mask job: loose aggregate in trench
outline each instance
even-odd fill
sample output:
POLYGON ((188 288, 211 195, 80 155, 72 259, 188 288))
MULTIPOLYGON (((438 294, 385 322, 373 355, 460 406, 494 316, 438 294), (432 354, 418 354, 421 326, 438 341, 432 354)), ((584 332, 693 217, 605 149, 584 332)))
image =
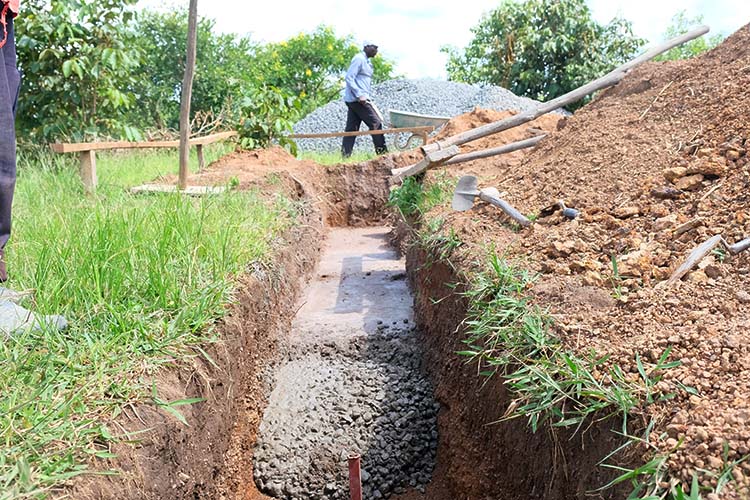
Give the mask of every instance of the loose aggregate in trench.
POLYGON ((347 457, 355 452, 362 455, 363 494, 367 498, 384 498, 412 487, 421 490, 430 481, 437 447, 437 404, 434 400, 431 386, 421 370, 421 353, 412 324, 412 299, 405 279, 404 263, 387 244, 388 228, 346 229, 332 230, 318 273, 294 321, 286 349, 286 359, 273 374, 274 387, 262 421, 255 456, 255 480, 260 490, 276 498, 348 499, 347 457))

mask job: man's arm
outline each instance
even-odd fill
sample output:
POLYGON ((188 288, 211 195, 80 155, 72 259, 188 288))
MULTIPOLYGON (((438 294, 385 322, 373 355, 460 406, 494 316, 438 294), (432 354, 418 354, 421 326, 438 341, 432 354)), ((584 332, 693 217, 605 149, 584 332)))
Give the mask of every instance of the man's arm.
POLYGON ((345 80, 347 85, 352 91, 357 100, 362 101, 368 97, 365 92, 365 90, 359 87, 356 81, 356 78, 360 71, 363 63, 362 59, 359 57, 355 57, 346 74, 345 80))

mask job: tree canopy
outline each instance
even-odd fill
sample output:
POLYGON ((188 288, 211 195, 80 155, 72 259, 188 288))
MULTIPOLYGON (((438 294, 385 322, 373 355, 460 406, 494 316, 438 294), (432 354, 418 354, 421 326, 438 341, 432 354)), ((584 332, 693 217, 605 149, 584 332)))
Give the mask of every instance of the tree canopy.
POLYGON ((140 63, 140 52, 127 43, 124 31, 134 21, 135 12, 131 9, 137 0, 78 0, 74 2, 62 0, 26 0, 24 13, 16 23, 18 59, 23 78, 23 95, 19 102, 18 125, 24 134, 39 138, 65 137, 80 138, 101 133, 134 138, 138 132, 124 120, 127 111, 135 102, 135 97, 131 90, 136 81, 136 76, 140 63))
MULTIPOLYGON (((332 28, 324 26, 320 26, 311 33, 301 33, 285 41, 269 44, 258 49, 255 60, 259 71, 258 80, 268 85, 285 90, 302 100, 304 114, 339 97, 344 75, 352 59, 362 48, 355 44, 351 37, 341 38, 336 36, 332 28)), ((393 63, 379 56, 372 60, 374 68, 373 82, 376 83, 393 78, 393 63)))
MULTIPOLYGON (((37 140, 86 140, 98 137, 120 137, 137 141, 143 131, 177 129, 179 122, 179 104, 186 52, 187 10, 179 9, 167 12, 135 11, 136 0, 27 0, 28 6, 17 20, 17 41, 20 67, 24 80, 18 115, 19 137, 37 140)), ((285 117, 274 113, 274 118, 290 122, 340 96, 344 74, 352 57, 361 49, 348 37, 337 36, 331 27, 322 26, 278 43, 260 43, 239 35, 218 33, 212 19, 200 18, 198 26, 198 46, 191 115, 222 117, 227 125, 248 129, 247 109, 269 109, 266 103, 249 104, 248 99, 268 98, 272 102, 295 103, 285 108, 285 117)), ((376 82, 393 78, 393 63, 379 56, 374 61, 376 82)), ((255 112, 251 129, 263 129, 265 121, 255 112)), ((284 123, 275 128, 288 129, 288 123, 284 123)))
POLYGON ((630 22, 618 17, 603 26, 594 20, 585 0, 503 0, 499 7, 485 15, 472 30, 474 38, 462 52, 454 48, 443 48, 449 55, 447 72, 450 79, 470 83, 485 83, 503 86, 517 94, 544 101, 560 96, 605 73, 634 56, 645 42, 633 34, 630 22))

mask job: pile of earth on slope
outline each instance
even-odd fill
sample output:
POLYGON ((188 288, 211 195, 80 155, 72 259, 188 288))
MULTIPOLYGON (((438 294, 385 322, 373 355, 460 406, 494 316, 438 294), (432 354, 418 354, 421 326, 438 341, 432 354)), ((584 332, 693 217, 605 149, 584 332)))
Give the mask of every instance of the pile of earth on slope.
MULTIPOLYGON (((721 498, 742 498, 750 484, 750 382, 750 250, 733 256, 720 246, 683 279, 669 286, 666 281, 694 248, 717 233, 732 244, 750 235, 750 30, 746 25, 714 50, 692 60, 649 63, 631 72, 619 85, 603 93, 571 117, 564 118, 545 140, 519 163, 511 166, 502 156, 436 170, 429 175, 479 173, 482 187, 495 185, 508 202, 537 220, 531 229, 518 231, 495 209, 482 204, 466 213, 452 213, 448 207, 438 207, 429 217, 444 217, 443 231, 453 231, 465 243, 454 256, 466 269, 485 258, 488 245, 504 250, 540 277, 531 294, 554 320, 554 331, 572 351, 608 356, 608 366, 619 365, 634 384, 642 379, 635 354, 650 374, 664 352, 681 365, 663 372, 651 395, 657 402, 640 408, 644 422, 654 421, 644 462, 656 453, 665 457, 670 477, 683 481, 687 489, 695 475, 706 488, 716 488, 722 471, 729 470, 733 481, 722 489, 721 498), (559 199, 583 213, 576 221, 566 221, 554 207, 559 199)), ((505 139, 485 139, 485 146, 504 144, 505 139)), ((607 366, 595 373, 605 382, 607 366)))

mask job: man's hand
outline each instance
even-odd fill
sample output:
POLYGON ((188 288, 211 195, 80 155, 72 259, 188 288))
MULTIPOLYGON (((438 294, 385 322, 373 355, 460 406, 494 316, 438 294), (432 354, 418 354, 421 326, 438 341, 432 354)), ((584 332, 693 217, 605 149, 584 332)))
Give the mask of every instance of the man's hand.
POLYGON ((362 96, 360 97, 359 97, 358 101, 363 104, 368 101, 366 96, 362 96))

